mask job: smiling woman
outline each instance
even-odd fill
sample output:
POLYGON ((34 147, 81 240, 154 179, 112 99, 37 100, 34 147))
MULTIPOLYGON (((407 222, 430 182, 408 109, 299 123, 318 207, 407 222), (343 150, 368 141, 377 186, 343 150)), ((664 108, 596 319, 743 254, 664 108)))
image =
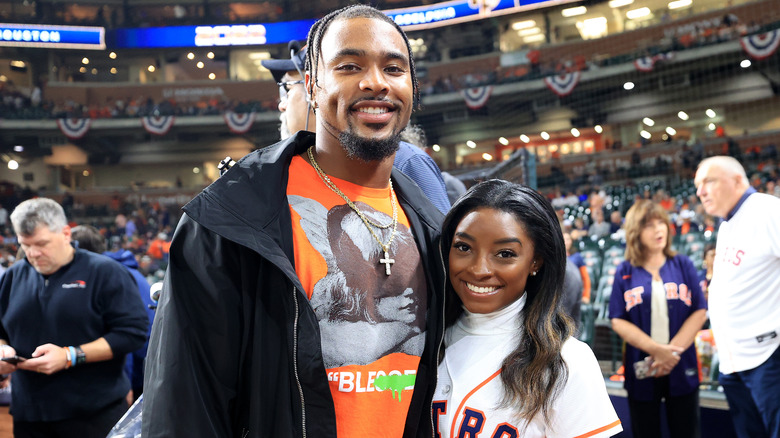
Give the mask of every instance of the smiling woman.
POLYGON ((531 188, 499 180, 491 180, 475 186, 454 204, 444 221, 442 232, 442 251, 449 268, 447 323, 444 357, 439 366, 439 379, 433 402, 434 425, 438 436, 446 437, 472 435, 486 429, 490 436, 568 437, 577 436, 607 437, 619 432, 622 428, 608 397, 597 361, 588 346, 571 337, 572 325, 560 308, 566 259, 562 233, 555 213, 548 201, 531 188), (584 396, 588 397, 589 403, 577 402, 584 396))

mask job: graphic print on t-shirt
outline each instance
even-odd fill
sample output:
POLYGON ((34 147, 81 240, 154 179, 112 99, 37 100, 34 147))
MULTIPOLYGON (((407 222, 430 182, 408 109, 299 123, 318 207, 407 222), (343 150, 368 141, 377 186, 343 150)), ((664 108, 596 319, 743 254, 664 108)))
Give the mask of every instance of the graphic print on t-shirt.
MULTIPOLYGON (((295 269, 319 322, 323 357, 336 412, 338 438, 377 437, 402 437, 424 343, 428 291, 420 255, 406 216, 399 202, 397 231, 390 246, 391 274, 386 274, 384 251, 357 214, 335 193, 327 187, 308 163, 297 155, 291 162, 287 191, 293 228, 295 269)), ((391 224, 393 212, 389 187, 378 189, 362 187, 336 178, 331 179, 370 220, 378 224, 391 224)), ((374 227, 373 231, 384 244, 388 241, 393 227, 382 229, 374 227)))
MULTIPOLYGON (((386 275, 384 265, 378 261, 385 256, 382 249, 362 221, 347 204, 338 205, 327 211, 318 201, 298 196, 290 196, 290 203, 294 211, 300 215, 300 224, 313 248, 323 257, 327 267, 327 274, 315 283, 310 300, 320 325, 325 365, 328 369, 349 365, 367 365, 391 353, 404 353, 418 357, 422 352, 424 340, 425 310, 414 290, 425 290, 425 280, 419 258, 406 256, 417 251, 413 238, 407 227, 401 223, 391 245, 391 256, 395 261, 391 267, 391 275, 386 275)), ((392 218, 361 202, 355 202, 356 206, 368 217, 377 223, 390 223, 392 218)), ((386 242, 392 231, 375 229, 375 233, 386 242)))

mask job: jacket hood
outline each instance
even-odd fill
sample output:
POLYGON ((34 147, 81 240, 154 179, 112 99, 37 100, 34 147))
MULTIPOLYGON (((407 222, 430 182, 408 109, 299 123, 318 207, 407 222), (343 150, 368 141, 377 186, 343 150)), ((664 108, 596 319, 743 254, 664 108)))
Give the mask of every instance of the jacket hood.
POLYGON ((103 253, 105 255, 117 261, 127 267, 135 269, 138 269, 139 266, 135 257, 131 251, 125 250, 119 250, 115 252, 108 251, 103 253))

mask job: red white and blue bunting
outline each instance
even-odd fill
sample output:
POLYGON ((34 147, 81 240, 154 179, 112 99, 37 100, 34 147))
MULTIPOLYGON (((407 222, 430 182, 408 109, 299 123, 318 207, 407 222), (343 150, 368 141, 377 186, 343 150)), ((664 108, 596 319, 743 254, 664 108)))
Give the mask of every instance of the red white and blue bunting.
POLYGON ((759 60, 765 59, 773 55, 780 45, 780 29, 776 29, 765 33, 753 35, 741 38, 740 42, 745 52, 754 59, 759 60))
POLYGON ((146 131, 152 134, 159 135, 163 135, 167 134, 173 125, 175 121, 175 116, 169 115, 171 116, 151 116, 142 118, 142 124, 146 131))
POLYGON ((255 119, 255 112, 245 113, 237 113, 230 111, 226 111, 224 114, 224 119, 231 132, 235 134, 243 134, 249 131, 255 119))
POLYGON ((492 92, 493 86, 484 86, 480 87, 470 88, 461 91, 468 109, 476 110, 482 108, 486 104, 490 97, 492 92))
POLYGON ((635 60, 634 63, 635 67, 638 71, 645 72, 649 72, 653 70, 656 63, 662 61, 666 61, 671 60, 674 56, 674 52, 665 53, 659 54, 652 56, 646 56, 635 60))
POLYGON ((562 97, 570 94, 579 82, 581 74, 579 71, 575 71, 561 75, 549 76, 544 78, 544 81, 548 88, 560 97, 562 97))
POLYGON ((57 119, 57 125, 65 136, 72 140, 76 140, 81 138, 89 131, 91 124, 91 119, 86 118, 84 119, 74 119, 64 118, 62 119, 57 119))

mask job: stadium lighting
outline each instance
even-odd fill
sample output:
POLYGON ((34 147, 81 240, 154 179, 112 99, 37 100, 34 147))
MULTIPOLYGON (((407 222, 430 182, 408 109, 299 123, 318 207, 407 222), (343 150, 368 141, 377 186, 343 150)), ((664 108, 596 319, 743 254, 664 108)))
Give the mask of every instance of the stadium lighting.
POLYGON ((91 72, 92 74, 93 75, 97 75, 98 71, 97 68, 92 68, 91 72))
POLYGON ((647 131, 646 130, 642 130, 641 132, 640 130, 640 136, 642 136, 644 138, 649 140, 651 138, 651 134, 647 131))
POLYGON ((89 64, 90 60, 86 57, 85 56, 82 60, 82 64, 87 65, 89 64))
POLYGON ((575 137, 579 137, 580 135, 580 131, 576 128, 572 128, 571 130, 571 134, 575 137))
POLYGON ((474 141, 470 140, 466 142, 466 144, 468 147, 473 149, 476 148, 476 143, 474 141))
POLYGON ((714 131, 716 129, 716 125, 713 123, 709 123, 708 125, 708 129, 712 131, 714 131))
POLYGON ((711 118, 715 118, 716 116, 716 115, 715 111, 711 109, 707 109, 705 112, 708 117, 711 118))
POLYGON ((9 160, 7 165, 9 170, 17 170, 19 166, 19 164, 16 160, 10 159, 12 160, 9 160))
POLYGON ((548 140, 550 139, 550 135, 546 131, 542 131, 540 134, 540 135, 544 140, 548 140))
POLYGON ((24 150, 24 146, 20 145, 15 145, 13 148, 14 152, 23 152, 24 150))
POLYGON ((642 121, 644 124, 651 127, 654 126, 655 122, 651 118, 647 117, 644 117, 642 121))
POLYGON ((612 0, 608 2, 609 7, 612 8, 617 8, 625 6, 632 4, 635 0, 612 0))
POLYGON ((600 125, 595 125, 594 129, 596 133, 601 134, 603 131, 603 127, 600 125))
POLYGON ((533 28, 528 28, 517 31, 518 36, 524 37, 541 33, 541 30, 537 27, 531 27, 533 28))
POLYGON ((544 34, 538 33, 540 34, 536 34, 524 37, 523 39, 526 43, 543 41, 545 38, 544 34))
POLYGON ((527 135, 523 134, 519 136, 519 139, 525 143, 527 143, 526 144, 530 142, 530 138, 527 135))
POLYGON ((90 176, 90 171, 85 169, 86 170, 83 170, 82 174, 85 178, 86 177, 90 176))
POLYGON ((187 55, 187 57, 189 60, 193 60, 195 56, 193 52, 189 52, 187 55))
POLYGON ((207 54, 207 58, 212 59, 214 59, 215 56, 213 52, 208 52, 207 54))
POLYGON ((630 90, 634 89, 635 86, 634 83, 629 81, 629 82, 624 83, 623 88, 626 90, 630 90))
POLYGON ((154 72, 156 69, 154 65, 149 65, 147 69, 150 72, 154 72))
POLYGON ((109 53, 109 58, 112 59, 116 59, 117 57, 117 56, 116 52, 113 52, 113 51, 109 53))
POLYGON ((438 144, 434 144, 432 147, 432 148, 434 152, 438 152, 442 149, 441 148, 438 144))
POLYGON ((668 8, 671 10, 683 8, 692 5, 692 0, 676 0, 668 3, 668 8))
POLYGON ((652 13, 648 7, 643 7, 637 9, 626 11, 626 15, 628 19, 636 19, 648 16, 652 13))
POLYGON ((511 27, 516 31, 524 29, 532 28, 532 27, 536 26, 536 24, 535 20, 523 20, 525 21, 521 21, 513 23, 511 27))
POLYGON ((747 59, 745 59, 740 62, 740 67, 745 68, 747 68, 751 66, 751 61, 747 59))
POLYGON ((587 8, 584 6, 579 6, 575 7, 569 8, 561 10, 562 17, 571 17, 585 14, 587 12, 587 8))
POLYGON ((117 72, 117 68, 113 67, 110 69, 110 73, 112 74, 116 74, 117 72))
POLYGON ((200 61, 196 64, 197 68, 201 69, 204 68, 205 64, 201 61, 200 61))
POLYGON ((491 154, 487 153, 483 153, 482 156, 482 158, 486 161, 492 161, 493 158, 491 154))
POLYGON ((686 121, 689 119, 689 115, 683 111, 679 111, 677 115, 681 120, 686 121))
POLYGON ((86 73, 87 69, 86 71, 86 67, 82 66, 81 68, 80 66, 79 72, 82 73, 86 73))
POLYGON ((215 73, 211 72, 213 73, 209 73, 208 77, 210 80, 214 80, 216 77, 215 73))
POLYGON ((200 172, 200 168, 198 167, 194 167, 192 170, 193 173, 195 174, 199 174, 200 172))
POLYGON ((498 140, 499 143, 505 146, 507 146, 509 143, 508 139, 507 139, 504 137, 500 137, 498 140))
POLYGON ((666 127, 665 130, 665 132, 671 136, 673 136, 677 134, 677 132, 674 128, 670 127, 666 127))

